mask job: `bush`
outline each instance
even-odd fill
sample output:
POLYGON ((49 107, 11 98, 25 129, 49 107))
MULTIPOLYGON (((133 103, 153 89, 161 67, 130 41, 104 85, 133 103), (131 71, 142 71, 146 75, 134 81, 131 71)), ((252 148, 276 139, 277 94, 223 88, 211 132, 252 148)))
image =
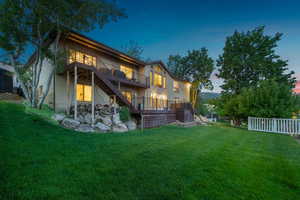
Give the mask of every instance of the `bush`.
POLYGON ((248 88, 243 89, 241 93, 237 95, 224 95, 219 99, 217 103, 218 109, 220 114, 224 116, 228 116, 235 120, 246 120, 248 116, 258 117, 273 118, 292 118, 293 112, 297 112, 299 107, 297 101, 299 101, 299 97, 298 97, 293 94, 291 89, 288 85, 271 80, 265 80, 260 82, 256 87, 248 88))
POLYGON ((120 120, 124 122, 129 121, 131 119, 130 112, 128 108, 129 107, 121 107, 120 110, 119 115, 120 113, 120 120))

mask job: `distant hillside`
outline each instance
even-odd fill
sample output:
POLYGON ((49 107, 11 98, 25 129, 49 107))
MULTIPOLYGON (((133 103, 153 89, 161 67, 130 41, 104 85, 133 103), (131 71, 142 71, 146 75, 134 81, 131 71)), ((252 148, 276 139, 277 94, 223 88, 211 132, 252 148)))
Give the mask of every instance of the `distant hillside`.
POLYGON ((200 95, 201 100, 206 102, 207 101, 210 99, 214 99, 219 97, 221 94, 220 93, 208 92, 202 92, 200 95))

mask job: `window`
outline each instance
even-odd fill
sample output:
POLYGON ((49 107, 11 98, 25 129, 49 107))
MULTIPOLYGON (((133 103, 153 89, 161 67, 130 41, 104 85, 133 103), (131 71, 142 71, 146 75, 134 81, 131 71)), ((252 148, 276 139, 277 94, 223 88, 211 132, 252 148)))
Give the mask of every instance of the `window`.
POLYGON ((174 81, 173 84, 173 91, 175 92, 179 92, 179 83, 176 81, 174 81))
POLYGON ((166 95, 164 94, 151 93, 150 102, 151 107, 154 109, 162 109, 166 108, 168 103, 168 99, 166 95))
POLYGON ((90 55, 71 49, 69 53, 69 63, 76 62, 82 63, 88 65, 92 66, 96 66, 96 57, 90 55))
POLYGON ((149 76, 150 80, 150 86, 154 85, 153 84, 153 73, 154 72, 150 71, 150 78, 149 76))
POLYGON ((132 101, 132 93, 128 91, 122 91, 122 93, 131 104, 132 101))
POLYGON ((85 101, 90 102, 92 99, 92 90, 91 86, 87 85, 77 84, 77 101, 85 101))
POLYGON ((154 73, 154 86, 163 87, 163 76, 157 73, 154 73))
POLYGON ((129 67, 121 65, 120 67, 120 71, 122 71, 126 76, 126 78, 131 80, 132 78, 133 80, 133 69, 129 67))
POLYGON ((163 77, 163 88, 166 88, 166 77, 163 77))

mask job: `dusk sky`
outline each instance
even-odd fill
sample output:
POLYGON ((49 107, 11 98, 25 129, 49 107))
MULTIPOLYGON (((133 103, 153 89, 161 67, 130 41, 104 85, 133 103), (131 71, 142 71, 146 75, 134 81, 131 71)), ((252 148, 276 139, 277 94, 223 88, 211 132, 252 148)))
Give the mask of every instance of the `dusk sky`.
MULTIPOLYGON (((300 1, 294 0, 191 0, 154 0, 150 1, 142 0, 119 0, 117 2, 120 7, 125 8, 128 18, 106 25, 103 30, 98 29, 85 34, 98 41, 118 49, 129 41, 134 40, 144 48, 143 57, 166 62, 170 54, 179 54, 183 55, 189 50, 205 47, 209 49, 209 55, 216 59, 222 52, 226 37, 233 34, 234 30, 243 31, 250 30, 258 26, 265 25, 267 34, 272 34, 279 32, 284 34, 276 53, 289 60, 289 68, 297 73, 298 80, 300 77, 300 1)), ((215 91, 219 91, 220 80, 218 80, 213 76, 212 78, 215 85, 215 91)))

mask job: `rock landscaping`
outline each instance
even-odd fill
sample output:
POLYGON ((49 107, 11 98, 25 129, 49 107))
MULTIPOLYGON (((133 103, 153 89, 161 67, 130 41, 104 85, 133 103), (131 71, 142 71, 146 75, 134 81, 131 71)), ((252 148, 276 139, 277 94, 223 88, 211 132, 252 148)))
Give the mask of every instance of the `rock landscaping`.
POLYGON ((88 133, 103 133, 116 132, 120 133, 122 132, 126 132, 130 130, 136 130, 137 126, 136 122, 132 120, 126 122, 122 122, 120 119, 119 109, 108 105, 95 104, 95 121, 93 125, 92 120, 92 105, 88 103, 79 103, 77 109, 78 109, 77 116, 77 120, 74 120, 74 106, 71 107, 70 112, 70 117, 63 114, 56 114, 51 117, 63 126, 63 127, 75 130, 76 131, 88 133))

